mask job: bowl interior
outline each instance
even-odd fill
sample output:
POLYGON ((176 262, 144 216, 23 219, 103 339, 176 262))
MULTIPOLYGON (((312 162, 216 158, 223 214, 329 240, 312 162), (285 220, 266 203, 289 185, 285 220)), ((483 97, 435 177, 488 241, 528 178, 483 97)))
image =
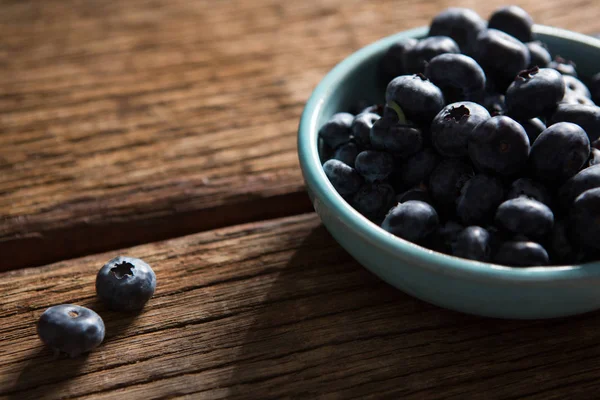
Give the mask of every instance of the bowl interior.
MULTIPOLYGON (((368 241, 376 243, 384 251, 393 252, 414 258, 436 269, 441 268, 461 274, 465 273, 481 277, 514 280, 536 280, 577 279, 584 277, 600 278, 600 262, 579 265, 521 268, 507 267, 461 259, 428 250, 401 239, 394 237, 372 223, 357 212, 333 189, 322 170, 319 151, 318 128, 326 122, 334 113, 349 110, 361 101, 371 104, 383 103, 386 84, 381 78, 378 69, 380 59, 391 44, 401 39, 426 37, 428 27, 422 27, 390 36, 361 49, 347 58, 330 71, 314 91, 305 108, 300 125, 298 141, 299 156, 305 180, 313 196, 317 197, 329 207, 336 210, 340 217, 350 228, 355 230, 368 241)), ((575 62, 583 80, 600 70, 600 40, 588 36, 545 26, 537 25, 533 27, 537 39, 547 44, 552 55, 558 55, 575 62)))

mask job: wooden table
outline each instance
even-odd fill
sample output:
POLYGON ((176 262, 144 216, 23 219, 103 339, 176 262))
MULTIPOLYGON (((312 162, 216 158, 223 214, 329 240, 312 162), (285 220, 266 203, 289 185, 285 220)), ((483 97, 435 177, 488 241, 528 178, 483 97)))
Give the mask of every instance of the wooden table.
MULTIPOLYGON (((595 398, 599 389, 600 313, 550 321, 508 321, 477 318, 434 307, 396 291, 363 269, 329 236, 314 213, 304 191, 296 155, 295 137, 300 113, 311 91, 327 70, 355 50, 395 31, 426 24, 441 9, 454 4, 474 8, 485 17, 503 1, 322 1, 62 0, 1 0, 0 23, 0 271, 0 324, 0 397, 8 399, 73 398, 97 399, 204 398, 487 398, 595 398), (69 302, 95 308, 108 327, 104 344, 86 357, 54 360, 36 336, 35 323, 47 306, 69 302), (135 316, 107 311, 95 298, 94 275, 105 262, 119 253, 142 258, 153 266, 159 279, 156 294, 141 314, 135 316)), ((593 1, 521 1, 537 22, 590 34, 600 31, 597 4, 593 1)))

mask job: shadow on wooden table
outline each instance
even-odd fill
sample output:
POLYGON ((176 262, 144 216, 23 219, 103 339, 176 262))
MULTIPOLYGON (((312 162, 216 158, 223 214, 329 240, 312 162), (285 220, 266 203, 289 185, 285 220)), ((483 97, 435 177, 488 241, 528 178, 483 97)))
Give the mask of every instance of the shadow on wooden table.
POLYGON ((437 398, 440 394, 461 396, 486 392, 486 385, 494 388, 492 393, 512 396, 549 390, 574 380, 596 379, 590 368, 600 354, 600 334, 596 328, 600 316, 597 312, 583 316, 544 321, 522 321, 481 318, 439 308, 408 296, 384 283, 364 269, 336 244, 324 228, 320 227, 311 232, 274 283, 261 306, 256 309, 254 323, 248 331, 230 383, 233 397, 279 397, 289 395, 309 397, 328 393, 342 398, 361 397, 415 396, 421 398, 437 398))

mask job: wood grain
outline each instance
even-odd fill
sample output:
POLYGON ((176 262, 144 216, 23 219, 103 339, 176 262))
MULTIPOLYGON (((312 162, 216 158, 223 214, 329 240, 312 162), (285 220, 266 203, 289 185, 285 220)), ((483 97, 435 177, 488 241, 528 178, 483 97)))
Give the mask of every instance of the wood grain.
MULTIPOLYGON (((296 157, 295 136, 301 110, 311 91, 327 70, 356 49, 399 30, 426 24, 440 9, 452 5, 472 7, 485 16, 504 2, 446 1, 421 0, 408 2, 347 0, 288 2, 276 0, 241 1, 145 0, 111 1, 65 0, 1 0, 0 25, 0 253, 11 255, 0 260, 0 270, 30 266, 223 226, 308 211, 310 206, 305 196, 296 157)), ((600 31, 594 0, 567 2, 557 0, 535 1, 520 2, 538 22, 590 33, 600 31)))
POLYGON ((600 386, 597 360, 600 353, 600 313, 548 321, 505 321, 468 316, 431 306, 389 287, 360 266, 332 240, 313 213, 233 227, 41 267, 0 274, 0 399, 82 398, 87 399, 155 399, 183 397, 198 399, 293 398, 488 399, 541 399, 594 398, 600 386), (46 307, 66 301, 92 307, 103 316, 108 332, 104 343, 87 357, 53 361, 49 350, 43 348, 35 333, 35 322, 46 307), (118 253, 141 257, 152 265, 158 277, 157 293, 141 314, 136 316, 106 311, 94 298, 94 275, 104 262, 118 253))

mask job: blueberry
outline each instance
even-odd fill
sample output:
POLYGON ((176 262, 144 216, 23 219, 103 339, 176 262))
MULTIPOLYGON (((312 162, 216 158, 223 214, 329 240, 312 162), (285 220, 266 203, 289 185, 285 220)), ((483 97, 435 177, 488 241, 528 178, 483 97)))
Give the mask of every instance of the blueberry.
POLYGON ((521 8, 515 5, 501 7, 492 13, 488 23, 488 27, 502 31, 510 35, 523 42, 529 42, 533 40, 532 25, 533 27, 533 20, 527 12, 521 8))
POLYGON ((468 147, 468 153, 475 166, 481 171, 494 173, 506 176, 512 175, 520 171, 526 164, 529 154, 530 146, 528 137, 523 127, 517 122, 506 116, 495 116, 478 125, 473 131, 469 138, 468 147))
POLYGON ((590 157, 588 161, 588 167, 594 166, 596 165, 600 165, 600 150, 595 148, 592 148, 590 153, 590 157))
POLYGON ((469 226, 458 234, 452 245, 452 253, 454 256, 481 261, 487 261, 490 256, 490 233, 485 229, 478 226, 469 226))
POLYGON ((570 91, 566 90, 564 95, 560 102, 562 104, 569 104, 582 105, 595 106, 595 104, 590 98, 586 97, 579 93, 574 91, 570 91))
POLYGON ((507 200, 498 206, 495 217, 495 221, 496 225, 514 234, 521 234, 530 237, 540 238, 551 231, 554 221, 554 215, 548 206, 536 200, 524 197, 519 197, 513 199, 507 200))
POLYGON ((382 181, 386 179, 391 173, 394 167, 394 159, 392 155, 386 152, 371 150, 365 150, 358 154, 355 161, 355 167, 357 172, 369 182, 382 181))
POLYGON ((504 197, 504 190, 501 181, 494 177, 483 174, 477 174, 465 183, 457 200, 456 213, 460 221, 466 225, 481 225, 492 221, 496 209, 502 201, 504 197))
POLYGON ((351 132, 353 137, 356 142, 362 146, 368 146, 370 143, 370 132, 375 122, 381 118, 379 115, 372 112, 364 112, 357 115, 353 120, 351 127, 351 132))
POLYGON ((338 193, 343 196, 351 195, 358 191, 363 182, 362 178, 356 170, 348 165, 338 160, 332 159, 326 162, 323 166, 324 171, 329 180, 338 193))
POLYGON ((452 254, 452 245, 456 240, 459 234, 463 231, 464 227, 456 221, 452 220, 447 220, 444 224, 440 224, 436 230, 432 235, 430 241, 430 248, 437 251, 448 254, 452 254))
POLYGON ((395 184, 398 189, 407 189, 418 185, 421 183, 426 183, 439 161, 439 157, 433 149, 430 148, 426 148, 401 162, 394 174, 395 184))
POLYGON ((486 93, 483 100, 482 105, 487 109, 491 116, 501 115, 505 114, 506 110, 505 96, 499 93, 495 93, 486 93))
POLYGON ((386 102, 391 103, 393 102, 401 108, 408 120, 423 125, 428 126, 436 115, 444 106, 445 101, 441 90, 430 81, 424 75, 405 75, 394 78, 388 85, 386 91, 386 102))
POLYGON ((565 209, 569 209, 575 199, 581 194, 589 189, 600 188, 600 165, 594 165, 582 170, 563 184, 559 191, 558 199, 561 206, 565 209))
POLYGON ((600 250, 600 188, 596 188, 587 190, 578 196, 573 203, 570 213, 570 225, 573 242, 580 243, 593 249, 600 250))
POLYGON ((541 119, 537 118, 530 118, 532 119, 518 120, 518 121, 524 129, 529 139, 530 144, 533 144, 537 138, 547 127, 541 119))
POLYGON ((484 71, 474 59, 466 55, 449 53, 439 55, 431 59, 425 69, 425 76, 441 89, 447 102, 454 102, 467 100, 472 101, 478 101, 482 98, 486 84, 486 79, 484 71))
POLYGON ((359 152, 359 147, 355 144, 357 143, 349 142, 338 147, 335 151, 333 158, 337 160, 341 161, 350 166, 354 168, 355 159, 359 152))
POLYGON ((433 201, 426 187, 417 186, 402 193, 396 196, 397 202, 402 203, 412 200, 417 200, 433 205, 433 201))
POLYGON ((527 68, 531 68, 536 66, 540 68, 545 68, 549 65, 552 60, 552 58, 546 46, 543 42, 539 41, 532 41, 525 44, 529 51, 530 55, 530 62, 527 68))
POLYGON ((600 72, 594 75, 591 79, 589 85, 589 87, 593 101, 598 105, 600 105, 600 72))
POLYGON ((341 145, 350 141, 352 133, 351 130, 351 126, 354 116, 348 113, 336 113, 319 129, 319 135, 327 145, 334 149, 341 145))
POLYGON ((387 214, 381 226, 385 230, 397 236, 415 243, 419 243, 433 233, 436 229, 439 223, 439 219, 435 209, 430 205, 424 202, 414 200, 398 204, 387 214))
POLYGON ((506 102, 508 114, 516 118, 525 119, 549 115, 555 110, 557 105, 564 96, 565 90, 565 83, 560 73, 552 69, 533 67, 532 69, 521 71, 508 88, 506 94, 506 102))
POLYGON ((559 104, 555 112, 548 123, 548 126, 558 122, 571 122, 580 126, 588 135, 590 142, 600 139, 600 107, 588 105, 562 104, 559 104))
POLYGON ((565 87, 566 91, 574 92, 584 97, 591 99, 591 94, 587 86, 581 81, 577 78, 569 75, 562 75, 563 81, 564 79, 565 87))
POLYGON ((452 38, 457 44, 464 54, 468 55, 473 54, 476 44, 476 39, 479 33, 486 29, 486 23, 473 9, 453 7, 445 10, 440 13, 432 20, 429 31, 429 36, 447 36, 452 38))
POLYGON ((588 159, 590 152, 590 143, 585 131, 577 125, 569 122, 560 122, 552 125, 542 132, 533 144, 530 155, 529 161, 530 171, 533 178, 545 184, 553 186, 559 185, 577 173, 588 159))
POLYGON ((568 75, 572 76, 577 77, 576 67, 575 63, 570 60, 565 59, 558 55, 548 65, 548 67, 556 70, 563 75, 568 75))
POLYGON ((544 185, 529 178, 519 178, 512 183, 507 194, 507 199, 514 199, 520 197, 524 197, 536 200, 550 207, 552 203, 552 198, 550 193, 544 185))
POLYGON ((154 293, 156 285, 156 277, 154 272, 151 267, 142 260, 129 257, 119 256, 114 258, 104 265, 99 271, 96 278, 96 291, 99 298, 111 309, 122 311, 133 311, 142 309, 154 293))
POLYGON ((381 222, 381 220, 395 203, 395 194, 393 189, 390 185, 379 183, 371 184, 367 183, 360 188, 354 195, 351 202, 354 208, 367 218, 373 221, 381 222))
POLYGON ((526 46, 519 40, 501 31, 494 29, 488 29, 481 32, 477 39, 477 49, 474 57, 485 72, 488 80, 493 81, 497 91, 504 92, 518 73, 523 70, 528 66, 530 61, 529 52, 526 46))
POLYGON ((49 307, 41 316, 37 325, 37 332, 42 342, 51 348, 57 353, 62 352, 74 357, 92 350, 102 343, 105 335, 105 326, 101 317, 93 311, 87 308, 75 305, 66 304, 49 307))
POLYGON ((591 143, 592 147, 598 149, 600 149, 600 138, 598 139, 597 139, 591 143))
POLYGON ((357 114, 368 114, 370 113, 375 114, 380 117, 384 115, 384 110, 385 104, 381 104, 377 103, 379 104, 373 104, 366 107, 360 110, 357 114))
POLYGON ((543 266, 549 264, 549 257, 547 251, 539 243, 528 241, 507 241, 500 246, 494 257, 494 263, 502 265, 523 267, 530 266, 543 266))
POLYGON ((461 190, 464 185, 475 174, 471 165, 459 159, 445 159, 439 163, 432 173, 429 180, 429 190, 436 204, 444 211, 456 210, 456 201, 461 194, 461 190))
POLYGON ((419 40, 416 45, 407 49, 404 54, 404 66, 407 74, 416 74, 424 72, 426 64, 433 58, 438 55, 448 53, 460 54, 460 49, 455 41, 449 37, 445 36, 432 36, 419 40))
POLYGON ((384 55, 381 62, 381 68, 384 80, 387 84, 392 79, 396 77, 407 73, 404 64, 405 52, 417 44, 417 39, 411 38, 403 39, 396 42, 390 46, 384 55))
POLYGON ((468 140, 474 129, 481 123, 491 118, 488 112, 483 106, 476 103, 470 102, 459 102, 450 104, 443 108, 434 119, 431 125, 430 131, 432 143, 437 151, 442 155, 448 157, 459 157, 468 155, 468 140))
POLYGON ((422 131, 417 127, 412 125, 399 123, 388 126, 386 129, 372 129, 370 139, 372 147, 379 150, 384 150, 396 156, 403 158, 410 156, 418 152, 423 147, 423 138, 422 131))
POLYGON ((551 253, 553 260, 564 263, 577 262, 577 248, 570 243, 566 221, 559 220, 554 223, 550 237, 550 242, 548 247, 551 253))

